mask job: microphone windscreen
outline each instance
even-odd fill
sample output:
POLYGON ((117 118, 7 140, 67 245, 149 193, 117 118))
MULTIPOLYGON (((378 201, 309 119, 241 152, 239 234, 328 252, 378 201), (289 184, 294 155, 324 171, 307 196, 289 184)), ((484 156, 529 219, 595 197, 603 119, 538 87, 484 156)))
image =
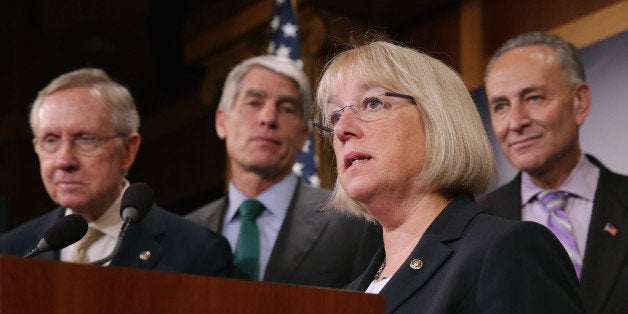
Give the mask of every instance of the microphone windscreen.
POLYGON ((46 231, 43 237, 48 244, 51 250, 58 251, 78 241, 86 234, 88 227, 87 223, 84 217, 78 214, 71 214, 65 216, 58 221, 50 228, 46 231))
POLYGON ((125 209, 131 207, 137 209, 139 213, 139 217, 136 222, 142 220, 145 216, 150 210, 152 206, 153 202, 153 191, 151 187, 145 183, 141 182, 137 182, 132 184, 127 188, 122 197, 121 202, 120 211, 120 215, 124 217, 123 213, 125 209))

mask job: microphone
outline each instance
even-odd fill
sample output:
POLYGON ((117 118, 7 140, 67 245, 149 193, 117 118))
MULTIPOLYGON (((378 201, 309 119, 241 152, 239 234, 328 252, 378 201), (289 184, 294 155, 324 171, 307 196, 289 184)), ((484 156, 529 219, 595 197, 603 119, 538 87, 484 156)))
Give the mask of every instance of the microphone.
POLYGON ((128 187, 123 196, 121 201, 120 212, 121 217, 125 222, 136 223, 142 220, 151 209, 153 202, 153 191, 150 186, 142 182, 136 182, 128 187))
POLYGON ((99 260, 89 263, 95 265, 101 265, 113 259, 121 247, 122 241, 126 233, 133 223, 134 224, 140 222, 150 210, 152 206, 154 197, 152 188, 144 182, 136 182, 129 186, 124 193, 121 200, 120 214, 124 222, 119 232, 115 247, 109 255, 99 260))
POLYGON ((78 214, 71 214, 63 217, 45 232, 42 238, 34 249, 23 257, 33 257, 40 253, 50 251, 58 251, 78 241, 86 234, 88 227, 87 223, 84 217, 78 214))

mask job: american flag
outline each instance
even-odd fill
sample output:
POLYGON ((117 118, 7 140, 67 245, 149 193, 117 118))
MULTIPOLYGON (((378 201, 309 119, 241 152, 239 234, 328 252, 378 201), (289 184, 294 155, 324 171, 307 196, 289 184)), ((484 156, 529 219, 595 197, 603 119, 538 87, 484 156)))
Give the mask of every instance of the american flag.
MULTIPOLYGON (((299 30, 296 18, 291 4, 291 0, 275 0, 273 10, 273 16, 270 24, 272 33, 271 36, 271 41, 269 45, 269 53, 276 55, 287 57, 295 61, 302 67, 299 37, 299 30)), ((314 140, 313 135, 311 132, 296 162, 293 166, 293 172, 313 186, 320 187, 320 180, 318 176, 316 164, 316 156, 314 150, 314 140)))
POLYGON ((615 227, 609 222, 607 222, 603 229, 605 231, 613 236, 616 236, 618 232, 618 229, 615 227))

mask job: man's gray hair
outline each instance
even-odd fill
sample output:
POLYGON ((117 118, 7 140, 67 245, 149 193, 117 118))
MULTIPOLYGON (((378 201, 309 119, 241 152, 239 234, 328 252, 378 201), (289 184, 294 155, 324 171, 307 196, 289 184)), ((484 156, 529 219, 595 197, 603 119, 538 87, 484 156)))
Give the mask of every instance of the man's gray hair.
POLYGON ((32 103, 30 114, 30 123, 32 132, 35 136, 38 129, 38 123, 37 114, 41 105, 47 96, 61 90, 79 87, 84 87, 89 89, 94 93, 98 93, 101 97, 110 114, 111 124, 115 132, 120 135, 128 135, 139 130, 140 123, 140 119, 133 99, 128 89, 120 84, 112 80, 103 70, 95 68, 83 68, 63 74, 54 79, 38 93, 36 100, 32 103))
POLYGON ((531 32, 522 34, 507 41, 497 50, 489 62, 485 72, 484 79, 485 83, 488 74, 496 60, 505 53, 513 49, 522 47, 538 45, 545 45, 550 47, 555 53, 565 74, 567 83, 571 86, 585 81, 585 71, 575 46, 556 35, 539 32, 531 32))
POLYGON ((293 61, 287 58, 273 55, 265 55, 247 59, 237 65, 230 71, 224 84, 223 90, 218 109, 229 112, 238 93, 240 91, 242 79, 250 69, 257 67, 264 68, 290 78, 298 85, 299 93, 299 100, 301 108, 301 113, 303 125, 309 125, 311 114, 312 98, 311 85, 306 75, 300 67, 293 61))

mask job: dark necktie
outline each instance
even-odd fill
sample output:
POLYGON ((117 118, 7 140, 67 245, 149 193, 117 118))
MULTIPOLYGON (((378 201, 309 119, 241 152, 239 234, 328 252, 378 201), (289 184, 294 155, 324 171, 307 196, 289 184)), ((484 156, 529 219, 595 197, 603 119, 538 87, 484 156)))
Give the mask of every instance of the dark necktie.
POLYGON ((238 210, 241 218, 241 225, 234 256, 234 277, 244 279, 255 280, 259 280, 259 233, 256 219, 265 209, 263 204, 256 200, 252 199, 248 199, 241 204, 238 210))
POLYGON ((562 191, 544 191, 538 194, 538 199, 545 207, 548 212, 548 216, 546 226, 551 230, 561 243, 567 252, 573 264, 578 278, 580 278, 580 276, 582 265, 582 258, 573 234, 573 228, 565 209, 565 203, 569 194, 562 191))

